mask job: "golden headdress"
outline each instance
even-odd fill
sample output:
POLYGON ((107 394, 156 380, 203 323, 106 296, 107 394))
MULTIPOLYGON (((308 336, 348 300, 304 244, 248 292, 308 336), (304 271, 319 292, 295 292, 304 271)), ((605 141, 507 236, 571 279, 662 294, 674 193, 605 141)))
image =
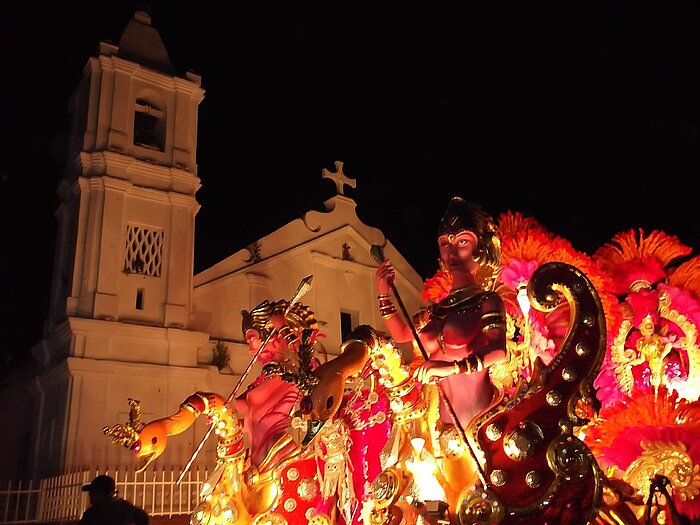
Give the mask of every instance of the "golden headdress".
POLYGON ((280 334, 286 337, 290 335, 292 340, 299 339, 302 330, 306 329, 317 330, 319 325, 314 313, 308 306, 298 302, 290 306, 289 301, 283 300, 272 302, 265 300, 249 311, 245 310, 241 310, 242 320, 242 331, 244 335, 248 329, 253 329, 258 331, 262 338, 267 338, 274 328, 271 318, 275 314, 283 314, 288 328, 285 334, 280 334))

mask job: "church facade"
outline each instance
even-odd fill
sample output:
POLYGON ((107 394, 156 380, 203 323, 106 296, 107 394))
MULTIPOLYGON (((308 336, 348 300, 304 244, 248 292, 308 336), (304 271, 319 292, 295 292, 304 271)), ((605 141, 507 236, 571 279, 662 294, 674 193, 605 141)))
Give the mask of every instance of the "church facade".
MULTIPOLYGON (((195 195, 200 187, 196 157, 198 106, 206 94, 198 74, 176 75, 163 42, 146 13, 138 11, 126 27, 118 44, 100 43, 96 56, 90 58, 71 100, 72 126, 69 161, 59 188, 58 226, 50 309, 42 340, 31 349, 38 369, 31 379, 17 382, 4 394, 9 401, 3 410, 16 427, 0 466, 7 479, 42 478, 82 468, 133 468, 133 455, 103 435, 102 428, 129 420, 129 398, 141 401, 143 422, 171 414, 188 395, 199 390, 228 395, 252 361, 241 330, 241 310, 249 310, 264 300, 291 299, 303 278, 312 277, 312 287, 301 300, 314 311, 322 326, 322 361, 336 356, 345 333, 360 323, 383 327, 374 291, 374 261, 370 254, 371 245, 381 245, 398 270, 397 284, 409 312, 420 308, 421 278, 379 230, 361 222, 355 212, 355 202, 344 194, 344 187, 355 183, 343 174, 341 161, 321 174, 336 183, 336 194, 325 202, 325 212, 312 211, 258 240, 195 276, 194 271, 195 221, 199 206, 195 195)), ((168 451, 153 467, 182 468, 188 461, 207 429, 203 420, 168 442, 168 451)), ((215 439, 205 444, 194 465, 210 464, 214 455, 215 439)), ((248 380, 255 378, 260 368, 253 364, 248 380)))

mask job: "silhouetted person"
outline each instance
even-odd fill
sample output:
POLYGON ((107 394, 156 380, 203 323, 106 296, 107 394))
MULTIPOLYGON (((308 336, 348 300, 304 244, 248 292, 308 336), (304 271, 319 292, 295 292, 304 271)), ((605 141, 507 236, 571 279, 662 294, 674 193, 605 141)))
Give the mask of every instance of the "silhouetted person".
POLYGON ((106 475, 97 475, 90 484, 83 485, 82 491, 89 492, 91 506, 83 513, 79 525, 149 525, 149 516, 145 511, 130 502, 118 497, 114 479, 106 475))
POLYGON ((657 474, 651 480, 649 496, 647 500, 643 517, 645 524, 651 524, 652 505, 657 491, 664 495, 671 514, 671 525, 691 525, 692 521, 689 517, 679 512, 676 507, 673 499, 668 492, 666 487, 671 485, 670 479, 663 475, 657 474))

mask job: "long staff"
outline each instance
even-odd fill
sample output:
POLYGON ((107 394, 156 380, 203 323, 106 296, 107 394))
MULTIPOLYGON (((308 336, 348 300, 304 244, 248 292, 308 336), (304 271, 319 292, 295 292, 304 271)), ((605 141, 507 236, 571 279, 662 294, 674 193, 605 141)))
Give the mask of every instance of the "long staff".
MULTIPOLYGON (((260 355, 271 339, 276 332, 273 328, 254 355, 229 395, 226 401, 226 404, 230 403, 247 377, 250 371, 260 355)), ((185 467, 178 478, 176 483, 178 486, 189 469, 213 431, 214 425, 210 425, 185 467)), ((302 296, 306 294, 311 287, 312 275, 303 278, 297 289, 293 298, 289 303, 284 313, 286 315, 294 304, 299 301, 302 296)))
MULTIPOLYGON (((455 411, 451 403, 447 397, 440 382, 435 382, 440 397, 448 411, 451 419, 458 431, 461 438, 467 447, 477 468, 477 472, 484 487, 488 487, 485 474, 477 458, 476 454, 467 438, 465 431, 458 419, 455 411)), ((425 361, 429 361, 430 359, 420 339, 419 335, 410 315, 403 302, 393 282, 389 282, 391 291, 397 302, 406 323, 410 328, 414 339, 425 361)), ((377 245, 373 245, 369 251, 377 263, 381 264, 386 260, 381 246, 377 245)))

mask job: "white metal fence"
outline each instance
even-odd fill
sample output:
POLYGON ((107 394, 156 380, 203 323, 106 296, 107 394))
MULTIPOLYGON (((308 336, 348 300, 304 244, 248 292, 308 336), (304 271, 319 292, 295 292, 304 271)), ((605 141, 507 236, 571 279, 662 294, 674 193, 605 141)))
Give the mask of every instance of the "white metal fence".
POLYGON ((81 490, 82 485, 90 482, 96 475, 105 474, 114 477, 119 496, 143 508, 152 516, 169 516, 190 514, 199 502, 200 488, 208 476, 207 470, 194 469, 188 472, 181 482, 176 484, 181 471, 170 470, 150 471, 139 473, 127 470, 105 470, 98 469, 76 471, 35 482, 0 482, 0 524, 13 525, 43 523, 77 522, 89 504, 88 495, 81 490))

